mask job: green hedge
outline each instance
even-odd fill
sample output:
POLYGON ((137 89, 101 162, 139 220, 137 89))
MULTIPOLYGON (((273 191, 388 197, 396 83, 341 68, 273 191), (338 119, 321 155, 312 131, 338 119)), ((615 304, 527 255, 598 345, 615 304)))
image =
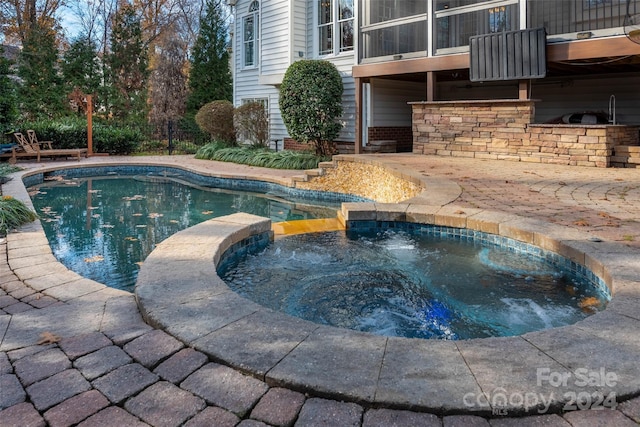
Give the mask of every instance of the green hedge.
MULTIPOLYGON (((33 129, 36 133, 40 141, 53 141, 56 148, 87 148, 87 127, 86 120, 64 119, 63 120, 31 122, 20 125, 19 131, 26 135, 26 130, 33 129)), ((107 123, 93 122, 93 151, 98 153, 121 154, 131 154, 143 142, 144 136, 139 130, 129 127, 117 127, 107 123)))

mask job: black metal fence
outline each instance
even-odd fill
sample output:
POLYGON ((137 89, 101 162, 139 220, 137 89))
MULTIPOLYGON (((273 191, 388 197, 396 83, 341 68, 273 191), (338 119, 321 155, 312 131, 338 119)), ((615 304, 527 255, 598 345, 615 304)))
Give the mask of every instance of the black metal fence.
POLYGON ((527 6, 528 10, 528 27, 532 28, 545 26, 548 35, 590 31, 621 27, 625 24, 626 16, 640 13, 640 1, 628 0, 584 0, 580 1, 538 0, 528 0, 527 6))

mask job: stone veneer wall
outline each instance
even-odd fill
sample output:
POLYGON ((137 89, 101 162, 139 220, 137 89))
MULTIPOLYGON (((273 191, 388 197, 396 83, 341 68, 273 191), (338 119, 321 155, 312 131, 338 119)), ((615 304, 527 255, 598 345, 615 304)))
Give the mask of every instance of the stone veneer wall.
POLYGON ((483 100, 479 101, 444 101, 412 103, 413 111, 413 153, 532 162, 601 167, 610 167, 615 145, 639 145, 639 128, 635 126, 611 125, 583 125, 533 124, 535 100, 483 100))

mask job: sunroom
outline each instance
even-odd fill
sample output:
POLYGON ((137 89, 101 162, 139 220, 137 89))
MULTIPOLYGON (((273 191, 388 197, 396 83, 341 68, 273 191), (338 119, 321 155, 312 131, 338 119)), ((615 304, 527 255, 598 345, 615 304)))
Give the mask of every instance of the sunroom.
POLYGON ((398 151, 415 151, 415 127, 412 123, 412 102, 503 100, 531 101, 530 121, 540 124, 562 120, 565 116, 574 121, 583 116, 571 114, 593 113, 586 120, 613 124, 613 114, 616 124, 640 125, 640 91, 630 89, 640 87, 640 38, 637 34, 640 12, 640 0, 361 0, 359 4, 357 58, 358 64, 353 68, 358 114, 356 151, 372 140, 396 139, 398 151), (544 47, 538 52, 526 46, 517 46, 506 52, 490 54, 469 48, 469 39, 484 35, 506 35, 533 29, 544 29, 544 47), (542 61, 542 73, 488 76, 481 79, 474 78, 471 59, 475 56, 481 67, 491 68, 491 61, 519 57, 527 67, 530 61, 542 61))

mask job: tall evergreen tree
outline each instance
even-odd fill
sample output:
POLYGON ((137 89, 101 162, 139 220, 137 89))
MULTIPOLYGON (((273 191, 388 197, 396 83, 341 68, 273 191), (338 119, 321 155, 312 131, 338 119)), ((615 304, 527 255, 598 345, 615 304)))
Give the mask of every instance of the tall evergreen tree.
POLYGON ((108 58, 110 81, 113 90, 110 101, 110 112, 116 117, 124 119, 146 119, 147 105, 147 99, 148 61, 147 50, 142 37, 141 21, 134 7, 130 5, 127 1, 123 0, 119 4, 112 26, 111 39, 111 52, 108 58))
POLYGON ((4 57, 4 50, 1 44, 0 47, 0 132, 5 132, 10 130, 17 118, 17 112, 15 86, 14 82, 10 78, 10 61, 4 57))
POLYGON ((62 83, 58 70, 58 52, 54 30, 36 24, 29 28, 19 59, 18 75, 22 80, 19 90, 20 108, 27 119, 38 119, 55 117, 66 114, 68 110, 62 83))
POLYGON ((63 78, 66 84, 65 90, 68 94, 76 88, 86 94, 92 94, 96 93, 100 86, 101 80, 100 71, 100 67, 97 56, 97 48, 95 42, 83 35, 73 40, 67 51, 64 53, 61 67, 63 78))
POLYGON ((232 100, 232 79, 229 64, 229 53, 227 49, 228 41, 228 29, 224 19, 224 11, 220 0, 207 0, 204 14, 200 20, 200 30, 192 51, 192 60, 189 81, 190 94, 187 100, 187 115, 193 117, 204 104, 216 100, 232 100))

